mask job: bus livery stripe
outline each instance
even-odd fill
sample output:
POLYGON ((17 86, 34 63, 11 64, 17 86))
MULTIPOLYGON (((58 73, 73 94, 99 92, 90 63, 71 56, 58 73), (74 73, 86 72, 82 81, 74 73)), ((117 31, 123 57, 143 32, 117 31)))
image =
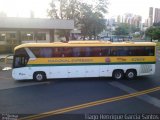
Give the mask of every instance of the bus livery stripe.
POLYGON ((131 62, 126 62, 128 63, 82 63, 70 64, 66 63, 68 64, 29 64, 26 66, 30 67, 31 66, 33 67, 36 66, 34 67, 39 66, 76 66, 89 65, 127 65, 132 64, 130 65, 135 64, 155 64, 155 62, 133 62, 135 63, 131 62))

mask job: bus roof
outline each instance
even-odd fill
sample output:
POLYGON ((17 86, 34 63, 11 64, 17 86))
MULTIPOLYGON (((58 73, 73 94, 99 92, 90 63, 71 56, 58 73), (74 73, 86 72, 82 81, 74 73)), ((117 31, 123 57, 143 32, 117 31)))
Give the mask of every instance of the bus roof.
POLYGON ((13 50, 21 49, 19 48, 32 47, 71 47, 78 46, 76 47, 89 46, 156 46, 156 43, 150 42, 132 42, 128 41, 124 42, 118 42, 102 41, 70 41, 66 43, 65 42, 61 42, 45 43, 30 43, 22 44, 14 48, 16 49, 13 50))

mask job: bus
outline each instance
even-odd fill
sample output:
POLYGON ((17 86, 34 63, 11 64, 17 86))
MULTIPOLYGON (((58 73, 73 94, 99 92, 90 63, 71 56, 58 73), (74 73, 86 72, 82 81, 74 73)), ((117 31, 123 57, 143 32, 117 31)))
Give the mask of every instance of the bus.
POLYGON ((99 41, 71 41, 67 43, 60 42, 46 43, 30 43, 22 44, 14 48, 14 54, 12 75, 15 80, 31 80, 42 81, 47 79, 62 78, 72 78, 93 77, 112 77, 118 80, 124 77, 128 79, 132 79, 138 76, 148 75, 152 75, 155 73, 156 53, 155 54, 156 48, 156 44, 151 42, 121 42, 99 41))

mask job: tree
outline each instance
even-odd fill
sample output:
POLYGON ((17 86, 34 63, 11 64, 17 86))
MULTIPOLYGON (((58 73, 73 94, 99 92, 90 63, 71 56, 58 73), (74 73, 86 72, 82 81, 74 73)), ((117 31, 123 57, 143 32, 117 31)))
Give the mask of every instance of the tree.
POLYGON ((80 6, 80 15, 81 13, 79 21, 81 22, 79 22, 81 25, 81 33, 83 37, 84 40, 86 38, 84 37, 89 37, 90 40, 94 35, 94 39, 96 39, 99 33, 103 31, 106 27, 106 24, 104 18, 104 14, 108 13, 107 12, 107 0, 94 0, 95 4, 92 5, 87 3, 81 3, 80 6))
POLYGON ((120 26, 116 28, 115 34, 120 36, 121 35, 128 35, 129 33, 129 25, 125 23, 123 23, 119 25, 120 26))
POLYGON ((155 27, 153 31, 153 39, 156 40, 160 40, 160 27, 155 27))
POLYGON ((122 23, 119 25, 120 26, 116 28, 115 34, 118 35, 128 35, 135 32, 140 31, 140 29, 133 25, 131 25, 126 23, 122 23))
MULTIPOLYGON (((76 0, 67 0, 69 1, 63 0, 56 0, 58 1, 51 0, 53 1, 49 4, 50 6, 51 7, 47 10, 48 16, 52 18, 53 19, 63 19, 67 20, 71 19, 74 20, 76 26, 77 24, 78 18, 80 13, 78 9, 79 9, 79 2, 76 0), (59 3, 59 6, 56 6, 57 3, 59 3)), ((67 30, 68 29, 64 30, 57 30, 57 33, 61 38, 62 36, 66 38, 66 41, 69 41, 70 31, 72 30, 67 30)))
POLYGON ((146 33, 146 36, 150 37, 151 41, 154 39, 156 40, 160 40, 160 27, 156 27, 152 26, 153 27, 148 28, 145 33, 146 33))
MULTIPOLYGON (((77 0, 67 0, 69 1, 63 0, 58 0, 59 4, 58 8, 56 5, 56 2, 52 0, 52 1, 50 4, 50 9, 47 10, 49 16, 53 19, 73 19, 75 23, 75 26, 81 25, 81 31, 84 38, 87 36, 91 37, 94 36, 94 39, 104 28, 105 30, 105 26, 104 15, 107 11, 107 0, 95 0, 96 5, 91 5, 87 3, 81 2, 77 0)), ((69 40, 69 36, 70 30, 59 30, 58 34, 61 35, 65 36, 67 41, 69 40)))

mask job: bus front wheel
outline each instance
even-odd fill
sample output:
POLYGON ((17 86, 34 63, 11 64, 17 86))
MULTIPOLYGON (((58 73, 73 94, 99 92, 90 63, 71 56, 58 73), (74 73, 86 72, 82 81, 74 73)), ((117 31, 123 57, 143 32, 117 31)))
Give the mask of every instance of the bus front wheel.
POLYGON ((114 70, 113 74, 112 75, 113 78, 117 80, 119 80, 123 78, 124 77, 124 73, 123 70, 114 70))
POLYGON ((43 72, 35 72, 33 76, 33 79, 39 82, 44 81, 46 78, 46 74, 43 72))

